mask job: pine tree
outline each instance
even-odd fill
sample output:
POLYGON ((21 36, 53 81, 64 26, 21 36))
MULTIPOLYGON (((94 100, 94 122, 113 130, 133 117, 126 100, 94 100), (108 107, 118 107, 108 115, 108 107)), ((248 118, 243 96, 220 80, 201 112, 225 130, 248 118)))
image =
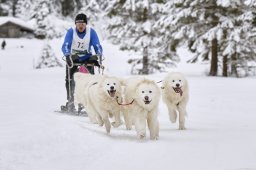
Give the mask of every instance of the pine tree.
POLYGON ((152 0, 123 0, 117 1, 113 0, 109 1, 109 5, 106 9, 108 17, 109 17, 107 29, 109 32, 109 39, 115 44, 119 44, 122 51, 123 50, 131 50, 137 53, 143 57, 129 60, 128 63, 132 64, 132 74, 148 74, 152 73, 156 71, 164 71, 167 66, 172 66, 174 59, 167 51, 162 51, 161 47, 162 41, 158 35, 159 33, 153 26, 156 21, 159 17, 162 3, 158 3, 152 0))
POLYGON ((34 13, 32 14, 32 18, 36 19, 36 25, 35 34, 36 38, 42 39, 47 38, 59 37, 60 35, 60 33, 56 32, 54 27, 54 23, 53 21, 54 17, 58 16, 58 13, 60 13, 60 5, 54 0, 37 0, 39 1, 35 4, 34 13))
POLYGON ((15 16, 15 8, 17 1, 18 0, 0 0, 0 16, 15 16))
POLYGON ((191 51, 196 53, 195 57, 190 61, 195 62, 202 56, 203 60, 207 60, 211 57, 212 61, 210 75, 217 75, 217 55, 218 43, 217 38, 215 34, 216 30, 211 30, 216 26, 218 22, 218 11, 214 11, 217 7, 215 0, 198 0, 181 0, 179 1, 170 1, 166 3, 166 13, 162 16, 158 22, 159 26, 162 30, 168 30, 169 34, 164 35, 165 43, 172 45, 171 49, 175 52, 177 47, 182 44, 185 44, 191 51), (206 34, 212 34, 207 37, 206 34))
POLYGON ((16 6, 15 16, 22 19, 26 21, 30 19, 31 17, 31 16, 33 9, 34 9, 32 0, 18 0, 16 6))
POLYGON ((62 0, 61 3, 61 11, 63 16, 69 16, 74 15, 74 12, 76 8, 76 1, 74 0, 62 0))
POLYGON ((100 4, 104 1, 100 0, 86 0, 88 1, 83 1, 82 7, 83 6, 79 11, 79 13, 85 13, 87 15, 89 23, 93 23, 99 20, 99 17, 101 17, 101 14, 102 10, 100 6, 100 4))
POLYGON ((45 44, 45 45, 42 50, 41 55, 41 57, 39 59, 35 68, 38 69, 44 68, 59 67, 63 67, 63 66, 55 55, 50 45, 49 44, 45 44))
POLYGON ((37 38, 42 39, 46 38, 47 34, 47 27, 48 27, 50 23, 47 21, 47 17, 50 13, 51 12, 49 7, 49 3, 48 2, 44 0, 40 0, 35 8, 35 14, 32 16, 36 19, 37 25, 37 27, 35 31, 35 34, 37 38))
POLYGON ((255 47, 255 40, 256 30, 253 26, 253 13, 255 10, 255 6, 253 7, 252 3, 248 1, 242 1, 239 3, 234 3, 234 1, 228 1, 229 3, 226 2, 227 14, 229 17, 224 18, 221 23, 221 28, 222 26, 224 36, 219 50, 223 65, 222 68, 222 75, 226 77, 230 75, 234 75, 240 77, 239 69, 246 73, 243 75, 246 76, 247 75, 248 67, 247 68, 248 62, 255 60, 256 58, 254 57, 256 53, 255 47))
MULTIPOLYGON (((240 0, 180 0, 178 1, 170 1, 166 3, 167 12, 162 16, 158 22, 159 26, 163 29, 168 30, 171 32, 165 39, 167 43, 169 39, 169 44, 173 43, 175 50, 179 45, 184 44, 196 55, 189 62, 196 62, 200 59, 205 60, 211 59, 211 62, 209 75, 216 76, 220 60, 224 61, 223 66, 224 70, 228 68, 231 60, 241 56, 245 56, 246 50, 238 51, 233 48, 241 49, 253 42, 234 43, 234 38, 238 36, 240 41, 244 41, 248 40, 247 36, 250 31, 251 23, 251 12, 246 6, 244 1, 240 0), (233 53, 226 53, 227 49, 233 49, 233 53)), ((223 71, 223 76, 227 76, 227 71, 223 71)))

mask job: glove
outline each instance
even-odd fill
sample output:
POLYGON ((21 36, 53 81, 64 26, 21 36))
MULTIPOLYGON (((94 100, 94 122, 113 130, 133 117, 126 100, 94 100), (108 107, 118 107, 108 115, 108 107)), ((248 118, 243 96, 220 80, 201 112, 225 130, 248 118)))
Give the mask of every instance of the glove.
POLYGON ((86 62, 92 64, 93 64, 98 67, 99 67, 98 58, 96 55, 92 55, 86 62))
POLYGON ((89 59, 89 61, 97 61, 98 60, 98 56, 96 55, 92 55, 89 59))
POLYGON ((71 55, 66 56, 66 61, 68 66, 71 67, 72 65, 72 63, 77 62, 79 62, 79 56, 76 54, 73 55, 69 56, 71 55), (72 60, 72 61, 71 62, 71 60, 72 60))

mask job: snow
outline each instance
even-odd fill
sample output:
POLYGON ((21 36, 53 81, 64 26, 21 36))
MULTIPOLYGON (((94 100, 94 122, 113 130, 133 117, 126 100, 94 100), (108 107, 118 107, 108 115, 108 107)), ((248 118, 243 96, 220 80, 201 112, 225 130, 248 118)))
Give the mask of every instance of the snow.
MULTIPOLYGON (((39 57, 44 41, 23 39, 6 39, 7 45, 5 50, 0 50, 0 95, 0 170, 25 170, 32 169, 41 170, 52 169, 71 170, 104 170, 108 169, 117 170, 140 170, 144 169, 151 170, 157 169, 162 170, 170 169, 177 170, 256 170, 256 118, 255 111, 256 77, 240 78, 205 77, 204 72, 210 66, 197 64, 196 65, 186 64, 186 59, 192 58, 187 51, 180 49, 179 53, 182 57, 182 61, 175 70, 181 71, 187 76, 190 86, 190 99, 188 107, 188 115, 186 123, 187 131, 177 131, 178 125, 169 123, 166 106, 161 101, 159 110, 160 138, 157 142, 149 140, 148 132, 146 141, 139 141, 136 137, 135 130, 127 131, 124 126, 111 129, 111 133, 107 135, 104 128, 90 123, 88 117, 71 116, 53 112, 65 101, 64 68, 54 68, 37 70, 33 68, 33 61, 39 57)), ((129 77, 129 67, 126 61, 129 57, 127 53, 121 52, 115 47, 104 41, 103 43, 106 69, 105 73, 122 77, 129 77)), ((62 57, 60 49, 63 41, 58 39, 50 42, 57 56, 62 57)), ((157 81, 161 80, 167 73, 159 73, 147 77, 157 81)))

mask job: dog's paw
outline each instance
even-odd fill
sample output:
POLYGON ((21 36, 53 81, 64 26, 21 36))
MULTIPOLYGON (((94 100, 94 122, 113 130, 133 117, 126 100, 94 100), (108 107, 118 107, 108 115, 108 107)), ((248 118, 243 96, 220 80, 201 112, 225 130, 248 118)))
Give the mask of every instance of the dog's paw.
POLYGON ((179 130, 186 130, 185 126, 179 126, 179 130))
POLYGON ((99 126, 103 126, 104 124, 103 120, 102 122, 98 122, 99 126))
POLYGON ((158 140, 159 138, 159 136, 151 136, 150 139, 153 140, 158 140))
POLYGON ((111 134, 110 133, 111 128, 107 127, 105 127, 106 129, 107 134, 111 134))
POLYGON ((123 124, 120 122, 113 122, 111 123, 113 127, 117 128, 118 127, 123 124))
POLYGON ((146 134, 144 133, 140 133, 139 135, 138 133, 138 137, 140 140, 144 140, 146 138, 146 134))
POLYGON ((132 130, 132 127, 126 127, 127 130, 132 130))
POLYGON ((132 124, 126 122, 125 125, 127 130, 132 130, 132 124))
POLYGON ((104 124, 104 123, 102 119, 97 119, 97 124, 98 122, 99 126, 103 126, 104 124))

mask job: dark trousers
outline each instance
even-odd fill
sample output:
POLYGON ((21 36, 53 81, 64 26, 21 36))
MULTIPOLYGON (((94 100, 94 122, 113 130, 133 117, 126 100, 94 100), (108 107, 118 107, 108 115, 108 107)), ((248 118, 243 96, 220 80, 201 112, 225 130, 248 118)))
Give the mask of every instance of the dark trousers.
MULTIPOLYGON (((67 65, 66 66, 66 77, 65 82, 67 83, 65 83, 67 94, 67 100, 70 102, 74 102, 74 93, 75 83, 73 78, 74 74, 75 73, 79 71, 79 70, 78 66, 73 66, 72 68, 68 68, 67 65), (69 80, 68 77, 69 73, 68 75, 68 69, 70 70, 70 82, 67 80, 69 80), (69 82, 70 84, 71 96, 69 96, 69 82)), ((94 67, 92 66, 87 66, 88 71, 92 74, 94 74, 94 67)))

